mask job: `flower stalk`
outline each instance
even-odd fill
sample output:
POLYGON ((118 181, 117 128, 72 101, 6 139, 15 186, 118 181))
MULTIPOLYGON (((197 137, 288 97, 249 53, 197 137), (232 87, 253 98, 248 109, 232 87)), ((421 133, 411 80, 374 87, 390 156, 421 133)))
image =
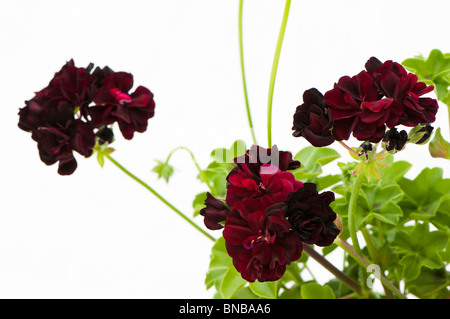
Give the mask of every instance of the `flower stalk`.
POLYGON ((247 89, 245 71, 244 63, 243 40, 243 4, 244 0, 240 0, 239 7, 239 27, 238 25, 239 33, 239 40, 240 62, 241 70, 243 85, 244 94, 247 116, 249 125, 252 137, 253 142, 256 146, 257 143, 252 120, 249 103, 247 89))
POLYGON ((267 125, 268 143, 268 147, 272 147, 272 112, 273 98, 275 83, 276 76, 280 55, 283 41, 288 19, 290 8, 291 1, 287 0, 286 3, 284 12, 281 26, 277 42, 272 68, 269 87, 267 117, 267 125))
POLYGON ((174 206, 162 196, 154 189, 135 175, 133 174, 108 154, 103 155, 123 172, 144 187, 149 191, 172 210, 200 232, 211 240, 216 242, 216 239, 209 234, 195 223, 188 217, 178 209, 174 206))
POLYGON ((303 249, 306 253, 334 275, 345 284, 359 295, 362 295, 362 290, 358 283, 337 268, 332 264, 312 247, 307 244, 303 245, 303 249))

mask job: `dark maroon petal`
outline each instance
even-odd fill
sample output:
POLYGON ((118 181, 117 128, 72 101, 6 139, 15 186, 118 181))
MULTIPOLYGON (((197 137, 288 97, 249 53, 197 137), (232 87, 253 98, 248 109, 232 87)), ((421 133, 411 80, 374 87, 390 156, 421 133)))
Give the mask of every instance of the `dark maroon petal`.
POLYGON ((95 135, 93 131, 93 126, 89 123, 85 123, 80 120, 76 120, 71 123, 69 130, 70 137, 71 135, 70 144, 71 148, 87 158, 93 153, 93 149, 95 145, 95 135))
POLYGON ((223 228, 223 227, 220 223, 225 221, 228 216, 230 212, 229 207, 219 200, 214 197, 208 192, 205 202, 206 207, 200 210, 200 215, 204 217, 204 221, 205 225, 208 229, 215 230, 223 228))
POLYGON ((334 201, 334 194, 331 192, 325 192, 321 194, 317 193, 316 185, 311 183, 305 183, 304 187, 290 194, 287 203, 286 215, 293 229, 305 243, 323 246, 330 245, 334 240, 340 231, 334 223, 336 215, 330 207, 331 202, 334 201))
POLYGON ((75 159, 72 155, 59 161, 58 172, 61 175, 70 175, 75 171, 77 167, 77 163, 75 159))
POLYGON ((311 129, 305 128, 302 132, 302 136, 312 144, 313 146, 318 147, 322 147, 327 146, 331 144, 335 141, 335 139, 331 134, 328 136, 319 135, 314 133, 311 129))
POLYGON ((334 121, 333 134, 336 140, 348 140, 352 132, 355 125, 355 117, 351 118, 348 118, 336 121, 334 121))
POLYGON ((233 260, 233 264, 244 279, 251 282, 256 280, 261 281, 272 281, 280 279, 283 275, 286 269, 286 265, 300 257, 302 249, 302 244, 301 240, 291 229, 290 225, 285 216, 286 204, 280 203, 266 207, 259 201, 255 199, 244 199, 235 205, 226 220, 223 233, 225 240, 227 252, 233 260))
POLYGON ((332 122, 330 114, 323 95, 316 89, 313 88, 304 92, 303 97, 304 103, 298 106, 294 115, 293 128, 293 136, 297 137, 302 136, 310 142, 314 146, 325 146, 330 144, 335 140, 331 133, 332 122))
POLYGON ((365 67, 367 71, 372 73, 373 72, 378 68, 381 66, 382 66, 382 62, 377 59, 378 58, 372 57, 366 62, 365 67))

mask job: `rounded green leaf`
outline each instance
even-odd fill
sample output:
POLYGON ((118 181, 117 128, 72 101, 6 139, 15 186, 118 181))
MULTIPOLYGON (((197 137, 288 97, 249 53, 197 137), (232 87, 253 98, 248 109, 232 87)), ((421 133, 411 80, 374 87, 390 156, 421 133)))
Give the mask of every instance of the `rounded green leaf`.
POLYGON ((336 298, 330 286, 326 285, 323 286, 317 283, 313 282, 312 283, 308 283, 301 286, 301 295, 302 299, 336 299, 336 298))
POLYGON ((260 282, 256 281, 254 282, 249 284, 249 286, 253 293, 260 297, 268 299, 275 299, 277 298, 278 288, 278 283, 277 281, 267 282, 260 282))

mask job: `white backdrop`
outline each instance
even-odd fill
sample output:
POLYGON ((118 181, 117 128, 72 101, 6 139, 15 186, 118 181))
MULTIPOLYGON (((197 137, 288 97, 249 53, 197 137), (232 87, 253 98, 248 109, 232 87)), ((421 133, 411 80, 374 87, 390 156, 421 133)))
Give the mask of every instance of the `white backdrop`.
MULTIPOLYGON (((210 298, 213 292, 205 289, 204 282, 212 243, 110 163, 101 169, 94 158, 86 159, 78 156, 78 169, 71 177, 58 176, 56 165, 48 167, 40 161, 35 142, 17 127, 18 109, 50 80, 65 62, 74 57, 77 66, 86 66, 91 63, 133 73, 136 85, 145 85, 155 94, 156 112, 146 133, 136 135, 132 141, 124 141, 116 131, 116 159, 151 185, 188 215, 192 214, 191 202, 196 193, 207 190, 195 178, 196 170, 188 155, 181 152, 175 154, 171 162, 177 169, 169 185, 151 172, 155 159, 164 159, 173 148, 183 145, 192 149, 202 168, 208 163, 210 151, 217 147, 228 147, 238 138, 252 143, 245 112, 238 51, 238 0, 106 1, 37 1, 15 0, 0 3, 0 81, 2 114, 0 118, 0 298, 210 298)), ((342 75, 356 75, 371 56, 400 62, 419 53, 426 55, 434 48, 450 53, 449 1, 383 0, 371 1, 293 0, 279 66, 274 97, 273 140, 281 150, 298 151, 309 143, 291 136, 292 116, 304 90, 315 87, 325 93, 342 75)), ((244 7, 244 46, 250 103, 259 143, 266 147, 266 116, 267 94, 273 55, 284 8, 284 1, 246 0, 244 7)), ((415 166, 406 176, 413 177, 424 167, 446 166, 445 176, 449 177, 449 162, 430 158, 426 147, 410 146, 396 158, 412 160, 415 166)), ((442 126, 442 136, 449 137, 446 109, 442 106, 435 126, 442 126)), ((318 266, 312 269, 322 283, 330 276, 318 266)), ((337 145, 332 145, 347 159, 346 152, 337 145)))

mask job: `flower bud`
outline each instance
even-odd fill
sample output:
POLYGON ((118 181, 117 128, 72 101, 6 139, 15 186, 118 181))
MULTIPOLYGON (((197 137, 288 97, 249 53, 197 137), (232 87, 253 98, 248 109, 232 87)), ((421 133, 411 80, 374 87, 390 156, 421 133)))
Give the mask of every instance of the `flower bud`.
POLYGON ((370 161, 373 157, 375 154, 375 149, 374 149, 372 144, 368 142, 363 142, 356 150, 356 151, 360 159, 361 160, 365 162, 370 161))
POLYGON ((408 140, 408 135, 406 131, 404 130, 398 132, 396 128, 395 127, 386 132, 386 133, 382 141, 383 141, 383 146, 385 150, 391 153, 395 153, 399 151, 403 150, 405 145, 408 140))
POLYGON ((425 144, 429 139, 433 130, 433 128, 431 125, 427 124, 428 125, 420 125, 413 128, 408 134, 408 142, 420 145, 425 144))

